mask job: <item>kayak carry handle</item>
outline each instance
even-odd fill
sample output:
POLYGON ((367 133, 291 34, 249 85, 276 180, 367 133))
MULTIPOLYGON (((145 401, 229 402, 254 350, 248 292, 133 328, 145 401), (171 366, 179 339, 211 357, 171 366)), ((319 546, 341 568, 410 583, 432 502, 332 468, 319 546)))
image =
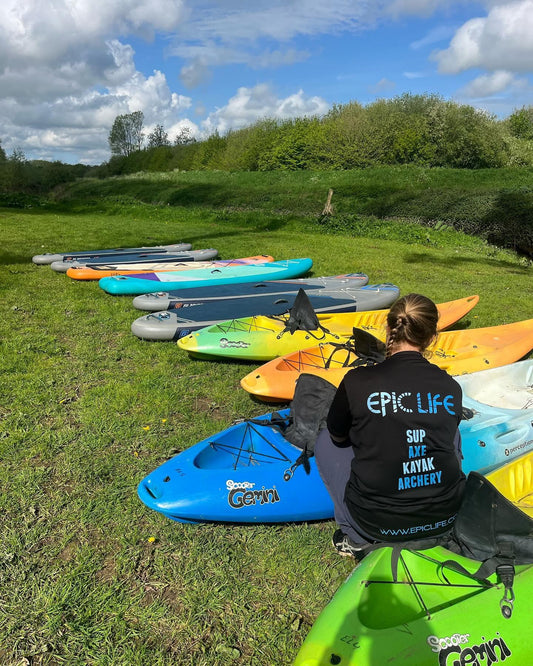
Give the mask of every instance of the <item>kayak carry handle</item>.
POLYGON ((501 564, 496 567, 496 572, 504 586, 504 594, 500 602, 500 607, 502 614, 505 619, 511 619, 515 597, 513 587, 515 572, 515 567, 511 564, 501 564))

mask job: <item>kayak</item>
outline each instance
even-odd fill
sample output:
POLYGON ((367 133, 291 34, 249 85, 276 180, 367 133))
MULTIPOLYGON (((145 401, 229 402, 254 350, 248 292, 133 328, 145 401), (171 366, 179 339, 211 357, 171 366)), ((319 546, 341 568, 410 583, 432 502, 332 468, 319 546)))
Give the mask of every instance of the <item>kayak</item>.
POLYGON ((488 480, 499 489, 502 494, 525 513, 533 518, 533 451, 530 451, 508 462, 494 471, 486 475, 488 480))
MULTIPOLYGON (((188 302, 179 309, 167 310, 142 316, 135 320, 131 326, 132 333, 141 339, 158 340, 177 340, 188 335, 193 331, 218 324, 222 326, 229 316, 236 320, 243 317, 272 316, 282 317, 293 306, 297 293, 293 292, 281 298, 280 294, 256 296, 256 298, 226 299, 215 302, 188 302)), ((339 313, 370 310, 390 306, 399 296, 399 287, 387 284, 360 287, 343 296, 339 293, 334 296, 329 296, 323 291, 312 291, 307 297, 316 313, 339 313)))
MULTIPOLYGON (((533 347, 533 319, 508 324, 483 328, 442 332, 438 335, 436 340, 428 349, 431 361, 454 376, 505 365, 523 358, 533 347)), ((266 401, 288 401, 292 399, 296 380, 302 372, 318 375, 337 386, 353 364, 357 362, 357 354, 347 346, 336 346, 326 343, 274 359, 246 375, 241 381, 241 386, 250 393, 266 401)))
POLYGON ((252 283, 239 283, 220 285, 214 290, 210 287, 195 287, 184 289, 148 293, 137 296, 133 299, 133 306, 137 309, 156 312, 166 310, 179 309, 186 306, 188 302, 215 303, 232 299, 246 300, 264 297, 283 298, 285 294, 296 294, 300 288, 304 289, 308 295, 313 291, 320 292, 326 295, 337 295, 351 297, 354 291, 368 284, 369 280, 368 275, 361 273, 351 273, 342 275, 313 278, 303 278, 288 280, 274 280, 252 283))
POLYGON ((216 258, 218 251, 215 249, 204 249, 179 252, 172 252, 160 253, 146 252, 127 255, 123 257, 116 255, 110 255, 105 257, 105 262, 103 257, 87 259, 54 261, 49 265, 55 272, 67 272, 68 269, 73 268, 92 267, 90 268, 117 267, 118 262, 122 266, 138 266, 142 268, 143 264, 150 262, 165 263, 179 261, 206 261, 216 258))
MULTIPOLYGON (((533 593, 533 565, 510 565, 515 577, 509 578, 509 564, 491 575, 477 573, 482 561, 465 557, 440 546, 418 550, 416 545, 403 544, 396 566, 391 546, 380 547, 368 553, 342 585, 314 623, 294 662, 294 666, 317 666, 335 664, 346 666, 374 666, 388 663, 423 666, 462 666, 467 664, 486 666, 507 661, 518 666, 532 662, 533 652, 529 639, 530 598, 533 593)), ((504 549, 506 543, 526 562, 523 554, 532 550, 525 542, 531 540, 531 524, 525 516, 533 517, 533 452, 529 452, 488 475, 487 480, 510 502, 501 501, 495 492, 471 495, 459 515, 460 531, 469 550, 480 548, 489 558, 497 551, 512 552, 504 549), (474 521, 480 507, 492 503, 491 509, 474 521)), ((504 558, 493 564, 504 564, 504 558)), ((480 489, 479 480, 473 483, 480 489)))
POLYGON ((189 243, 179 243, 175 244, 154 246, 144 246, 132 248, 115 248, 95 250, 74 251, 63 253, 49 253, 34 255, 32 258, 33 263, 40 264, 50 264, 55 261, 102 257, 110 255, 116 255, 125 256, 147 251, 162 253, 165 252, 178 252, 190 250, 193 246, 189 243))
POLYGON ((212 270, 220 267, 262 264, 274 261, 273 257, 268 255, 255 256, 235 259, 208 261, 189 261, 173 260, 162 262, 154 262, 138 263, 134 265, 123 264, 107 265, 101 265, 93 267, 68 268, 66 272, 67 276, 79 280, 98 280, 104 277, 126 275, 132 274, 137 275, 145 273, 170 272, 201 269, 212 270))
MULTIPOLYGON (((287 408, 251 420, 239 422, 200 442, 167 461, 144 478, 138 486, 138 496, 149 507, 176 521, 275 522, 305 521, 333 518, 333 504, 318 472, 314 456, 308 459, 310 473, 306 473, 304 466, 296 463, 302 451, 288 441, 284 434, 292 411, 287 408)), ((509 385, 509 377, 493 369, 465 376, 463 403, 467 411, 475 412, 475 416, 467 416, 460 423, 463 456, 462 467, 466 474, 472 471, 483 473, 493 470, 488 478, 503 494, 522 508, 533 512, 533 407, 530 403, 533 360, 518 363, 516 373, 510 365, 517 387, 515 394, 521 394, 526 400, 515 401, 521 406, 498 408, 475 399, 475 386, 496 386, 502 381, 509 385)))
POLYGON ((175 272, 157 272, 135 275, 106 277, 99 280, 99 286, 109 294, 134 294, 149 293, 161 288, 172 289, 206 286, 214 287, 223 284, 242 282, 256 282, 260 280, 293 278, 305 274, 312 266, 313 261, 309 258, 301 258, 256 264, 233 266, 221 266, 214 269, 202 269, 186 270, 175 272))
MULTIPOLYGON (((141 481, 138 486, 138 496, 145 505, 173 520, 181 522, 195 522, 208 521, 245 523, 262 522, 266 523, 324 519, 333 517, 333 505, 312 457, 310 475, 305 472, 303 465, 294 466, 302 451, 287 441, 279 428, 271 424, 271 413, 256 418, 254 422, 242 421, 196 444, 164 463, 141 481)), ((289 409, 279 413, 284 425, 288 425, 289 409)))
MULTIPOLYGON (((320 328, 308 330, 296 330, 292 334, 288 329, 289 313, 276 318, 265 316, 257 316, 228 321, 196 331, 178 340, 178 346, 188 352, 191 356, 212 358, 221 357, 242 360, 269 360, 307 348, 314 340, 323 343, 336 343, 345 342, 352 334, 354 328, 360 328, 385 341, 387 310, 372 310, 366 312, 323 314, 316 315, 320 328)), ((477 304, 479 297, 476 295, 436 305, 439 310, 439 328, 444 329, 454 324, 477 304)), ((393 285, 377 285, 382 289, 384 294, 393 297, 389 305, 395 300, 399 292, 398 288, 393 285)))
MULTIPOLYGON (((464 457, 463 466, 465 473, 475 470, 485 474, 505 464, 510 460, 533 449, 533 359, 527 360, 456 377, 463 390, 463 420, 461 424, 464 457)), ((517 492, 517 484, 524 482, 524 466, 520 465, 517 471, 513 473, 515 480, 514 484, 506 483, 505 496, 511 496, 517 492)), ((530 462, 528 484, 532 483, 530 462)))
POLYGON ((294 662, 294 666, 381 666, 389 663, 413 666, 486 666, 503 662, 520 666, 532 663, 533 655, 530 639, 530 600, 533 594, 533 566, 527 565, 516 567, 513 589, 516 597, 515 608, 510 618, 506 618, 503 611, 505 589, 494 574, 489 579, 489 584, 483 583, 468 575, 477 571, 481 562, 454 554, 441 546, 424 550, 402 549, 397 570, 397 583, 393 580, 392 547, 383 547, 370 552, 353 571, 315 621, 294 662), (464 568, 464 572, 457 571, 449 561, 455 562, 464 568))

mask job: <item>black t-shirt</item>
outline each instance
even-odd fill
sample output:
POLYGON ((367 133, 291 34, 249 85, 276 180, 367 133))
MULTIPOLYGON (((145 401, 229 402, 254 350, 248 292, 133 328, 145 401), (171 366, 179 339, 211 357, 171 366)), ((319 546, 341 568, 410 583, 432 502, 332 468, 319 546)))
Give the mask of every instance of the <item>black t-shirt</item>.
POLYGON ((346 374, 337 391, 330 409, 327 423, 329 432, 337 438, 348 438, 354 450, 351 474, 345 492, 346 504, 356 523, 374 538, 386 541, 398 541, 437 535, 450 529, 460 504, 465 479, 454 442, 462 411, 462 392, 458 383, 444 371, 429 362, 419 352, 405 351, 395 354, 378 365, 353 369, 346 374))

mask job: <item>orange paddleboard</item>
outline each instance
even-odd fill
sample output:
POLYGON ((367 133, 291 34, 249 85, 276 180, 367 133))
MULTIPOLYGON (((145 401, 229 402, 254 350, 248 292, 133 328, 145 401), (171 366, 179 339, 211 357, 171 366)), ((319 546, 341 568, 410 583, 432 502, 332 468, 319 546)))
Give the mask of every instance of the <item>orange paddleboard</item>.
MULTIPOLYGON (((428 350, 428 359, 452 375, 459 375, 508 364, 520 359, 533 349, 533 319, 509 324, 476 329, 442 332, 428 350)), ((330 344, 323 344, 280 357, 266 363, 244 377, 241 381, 241 386, 250 393, 266 401, 288 401, 293 399, 295 383, 301 373, 308 373, 320 376, 337 386, 357 358, 355 352, 330 344)), ((384 330, 375 337, 385 340, 384 330)))
POLYGON ((148 263, 142 262, 135 267, 131 264, 124 264, 121 268, 121 264, 100 264, 99 267, 71 267, 65 272, 69 277, 79 280, 98 280, 101 278, 119 275, 138 274, 158 272, 172 272, 195 269, 216 268, 222 266, 230 266, 245 265, 261 263, 269 263, 274 261, 273 257, 269 255, 258 255, 249 257, 227 260, 219 260, 204 262, 199 261, 195 262, 190 261, 186 262, 167 262, 163 263, 157 262, 148 263))

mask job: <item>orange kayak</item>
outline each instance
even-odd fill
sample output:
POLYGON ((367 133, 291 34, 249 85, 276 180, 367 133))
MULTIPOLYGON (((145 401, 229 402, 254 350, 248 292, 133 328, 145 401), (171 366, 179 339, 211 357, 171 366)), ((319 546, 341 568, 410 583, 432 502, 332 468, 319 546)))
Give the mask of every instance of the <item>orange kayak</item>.
POLYGON ((73 267, 68 269, 66 273, 69 277, 79 280, 98 280, 104 277, 109 277, 119 275, 138 274, 158 272, 172 272, 196 269, 215 268, 223 266, 234 266, 273 262, 274 258, 269 255, 258 255, 238 259, 188 262, 178 261, 161 263, 157 262, 145 263, 140 263, 135 267, 130 264, 101 264, 97 267, 73 267))
MULTIPOLYGON (((441 332, 428 351, 428 359, 452 375, 459 375, 493 367, 501 366, 518 360, 533 350, 533 319, 509 324, 475 329, 441 332)), ((288 401, 293 398, 295 383, 301 373, 317 374, 337 386, 358 357, 354 352, 346 348, 328 343, 320 345, 280 357, 266 363, 244 377, 241 381, 241 385, 246 391, 266 401, 288 401)), ((372 331, 375 336, 385 340, 384 330, 378 335, 372 331)))

